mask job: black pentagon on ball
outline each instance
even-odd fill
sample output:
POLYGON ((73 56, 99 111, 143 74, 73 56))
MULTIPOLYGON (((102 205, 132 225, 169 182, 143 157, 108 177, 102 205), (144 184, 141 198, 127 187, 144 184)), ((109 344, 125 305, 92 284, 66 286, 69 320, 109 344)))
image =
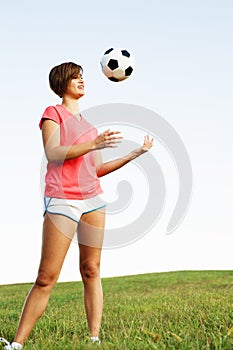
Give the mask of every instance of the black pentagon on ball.
POLYGON ((128 57, 130 57, 130 53, 126 50, 121 50, 123 56, 128 57))
POLYGON ((112 77, 107 78, 111 81, 116 82, 120 81, 119 80, 119 79, 112 77))
POLYGON ((130 76, 132 74, 133 70, 133 69, 130 65, 125 71, 125 76, 130 76))
POLYGON ((118 62, 118 61, 114 59, 110 59, 107 65, 111 70, 114 70, 119 67, 118 62))
POLYGON ((113 52, 113 48, 111 48, 107 50, 104 54, 104 55, 109 54, 112 50, 113 52))

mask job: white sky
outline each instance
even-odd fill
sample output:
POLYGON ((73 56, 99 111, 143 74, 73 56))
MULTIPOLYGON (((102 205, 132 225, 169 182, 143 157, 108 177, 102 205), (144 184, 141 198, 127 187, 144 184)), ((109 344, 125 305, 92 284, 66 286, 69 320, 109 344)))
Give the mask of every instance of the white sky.
MULTIPOLYGON (((233 198, 232 130, 233 32, 233 1, 199 0, 152 0, 137 4, 133 1, 119 1, 114 4, 107 1, 86 1, 81 3, 76 1, 46 1, 34 2, 23 0, 19 2, 8 1, 2 4, 0 14, 0 71, 1 83, 0 87, 1 129, 0 147, 1 153, 1 223, 0 283, 30 282, 35 279, 40 256, 42 216, 42 203, 40 189, 40 169, 43 152, 38 122, 45 107, 61 102, 48 88, 48 72, 54 65, 66 61, 74 61, 83 65, 86 84, 86 95, 80 102, 81 109, 113 102, 136 104, 151 109, 166 119, 180 135, 188 151, 193 166, 194 184, 192 202, 185 220, 171 236, 165 236, 165 230, 176 201, 178 181, 176 171, 171 160, 159 142, 152 151, 165 173, 167 188, 167 200, 164 212, 155 228, 140 240, 123 248, 104 250, 102 258, 102 276, 111 276, 162 271, 200 269, 233 269, 233 225, 232 220, 233 198), (132 78, 122 84, 115 84, 107 81, 100 71, 99 61, 104 51, 110 47, 124 47, 133 52, 136 60, 136 70, 132 78)), ((78 248, 76 244, 72 244, 59 280, 66 281, 80 279, 78 268, 78 248)), ((111 178, 111 184, 128 175, 131 170, 130 166, 111 178)), ((114 196, 114 186, 109 187, 107 178, 102 181, 108 197, 114 196)), ((131 211, 137 213, 140 200, 132 203, 131 211)))

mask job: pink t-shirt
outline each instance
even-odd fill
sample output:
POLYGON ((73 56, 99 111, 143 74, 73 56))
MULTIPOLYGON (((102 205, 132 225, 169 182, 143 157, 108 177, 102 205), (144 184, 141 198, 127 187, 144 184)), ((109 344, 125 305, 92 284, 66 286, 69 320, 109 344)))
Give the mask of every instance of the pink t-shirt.
MULTIPOLYGON (((47 167, 47 172, 45 178, 45 196, 58 198, 75 199, 83 199, 90 198, 102 193, 100 182, 97 176, 95 163, 94 160, 94 150, 84 155, 70 160, 66 160, 63 162, 48 162, 47 167)), ((60 145, 63 146, 73 145, 86 142, 95 139, 98 134, 96 129, 82 117, 80 121, 62 105, 56 105, 47 107, 41 118, 39 126, 41 128, 44 120, 49 119, 60 125, 60 145)))

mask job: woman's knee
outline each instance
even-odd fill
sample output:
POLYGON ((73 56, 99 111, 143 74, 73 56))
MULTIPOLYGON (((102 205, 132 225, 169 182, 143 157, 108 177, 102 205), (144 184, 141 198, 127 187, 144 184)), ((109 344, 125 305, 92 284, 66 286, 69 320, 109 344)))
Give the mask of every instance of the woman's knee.
POLYGON ((46 272, 39 272, 36 280, 35 283, 36 286, 41 287, 47 288, 49 289, 53 287, 57 280, 57 278, 54 274, 46 272))
POLYGON ((96 262, 92 261, 85 261, 80 264, 80 271, 83 279, 87 280, 98 279, 100 276, 100 264, 96 262))

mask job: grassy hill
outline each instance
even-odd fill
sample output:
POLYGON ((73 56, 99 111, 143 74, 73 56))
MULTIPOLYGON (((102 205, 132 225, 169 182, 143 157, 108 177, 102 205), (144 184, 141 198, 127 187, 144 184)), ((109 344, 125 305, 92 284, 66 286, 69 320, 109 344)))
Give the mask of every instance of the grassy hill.
MULTIPOLYGON (((101 335, 102 343, 101 349, 112 350, 133 350, 162 349, 171 350, 175 349, 186 350, 233 350, 233 271, 185 271, 181 272, 158 273, 114 278, 107 278, 102 280, 104 292, 104 311, 101 335)), ((70 282, 68 283, 58 283, 52 293, 48 308, 34 329, 24 349, 37 350, 58 350, 93 349, 100 347, 88 344, 88 335, 83 303, 82 282, 70 282)), ((22 305, 30 287, 28 284, 0 286, 0 335, 12 341, 22 305)))

